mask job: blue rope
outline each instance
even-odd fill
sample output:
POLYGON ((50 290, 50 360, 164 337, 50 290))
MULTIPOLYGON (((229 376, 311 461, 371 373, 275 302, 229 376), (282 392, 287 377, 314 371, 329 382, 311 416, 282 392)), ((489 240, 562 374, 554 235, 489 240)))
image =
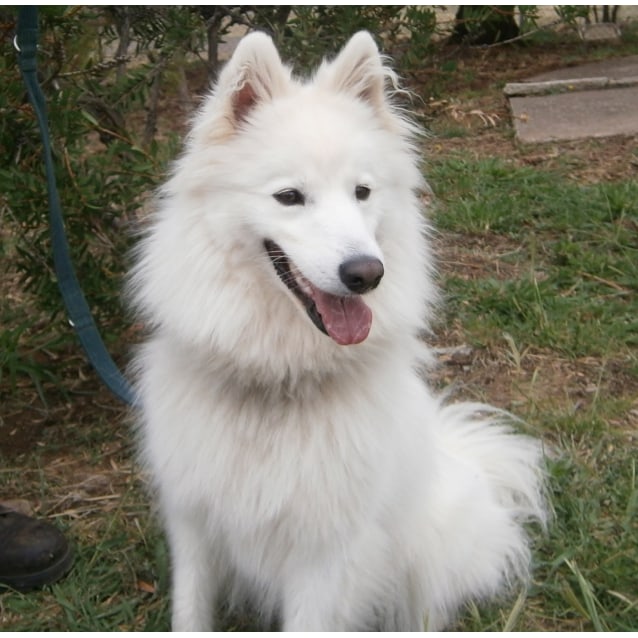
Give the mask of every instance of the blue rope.
POLYGON ((21 6, 19 12, 16 45, 19 52, 19 65, 27 90, 30 101, 35 111, 41 134, 46 171, 49 206, 49 216, 55 269, 58 281, 58 285, 66 307, 70 323, 74 328, 90 362, 104 383, 119 399, 128 404, 133 404, 135 400, 134 392, 113 361, 103 342, 75 274, 67 241, 55 177, 46 112, 46 103, 37 78, 38 10, 36 6, 21 6))

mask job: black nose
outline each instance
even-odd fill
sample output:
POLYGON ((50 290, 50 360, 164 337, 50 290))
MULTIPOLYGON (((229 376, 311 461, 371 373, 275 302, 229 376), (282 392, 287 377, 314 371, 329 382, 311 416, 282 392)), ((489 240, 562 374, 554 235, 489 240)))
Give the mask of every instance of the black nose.
POLYGON ((376 288, 383 276, 384 272, 384 268, 382 263, 378 258, 367 256, 356 257, 342 263, 339 267, 339 276, 344 285, 353 293, 362 294, 376 288))

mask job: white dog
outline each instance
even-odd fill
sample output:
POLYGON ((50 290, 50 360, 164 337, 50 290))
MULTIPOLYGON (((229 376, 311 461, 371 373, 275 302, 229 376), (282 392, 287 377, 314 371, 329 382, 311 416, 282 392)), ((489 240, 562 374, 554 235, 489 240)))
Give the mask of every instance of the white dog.
POLYGON ((436 296, 431 280, 432 264, 418 192, 424 187, 413 137, 417 130, 393 105, 386 85, 396 86, 394 74, 385 66, 369 33, 356 33, 335 60, 323 64, 310 82, 294 80, 267 36, 256 32, 243 39, 195 119, 186 147, 159 199, 158 210, 141 244, 131 283, 133 299, 152 334, 137 356, 142 457, 154 480, 172 557, 172 621, 174 630, 211 630, 220 601, 251 602, 267 620, 277 620, 285 630, 441 629, 466 601, 494 595, 527 572, 530 556, 524 522, 544 518, 540 446, 536 442, 511 432, 494 410, 470 404, 444 405, 425 386, 419 373, 428 354, 420 338, 436 296))

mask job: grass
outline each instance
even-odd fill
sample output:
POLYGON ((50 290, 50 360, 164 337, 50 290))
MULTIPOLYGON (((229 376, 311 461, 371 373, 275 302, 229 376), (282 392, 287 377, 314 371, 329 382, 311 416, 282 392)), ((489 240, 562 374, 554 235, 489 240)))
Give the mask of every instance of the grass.
MULTIPOLYGON (((457 625, 460 630, 638 631, 638 485, 636 461, 638 403, 638 184, 629 180, 577 183, 566 168, 547 171, 496 158, 473 159, 449 152, 431 162, 427 172, 436 194, 435 226, 440 230, 442 285, 448 301, 437 332, 450 344, 471 343, 475 356, 470 367, 454 369, 451 377, 466 391, 518 413, 547 444, 554 520, 546 536, 533 529, 536 540, 534 579, 529 591, 497 604, 470 606, 457 625)), ((8 322, 14 310, 1 305, 0 324, 15 327, 2 332, 0 398, 3 408, 0 430, 4 442, 34 426, 38 431, 23 453, 1 456, 0 496, 23 499, 34 506, 38 515, 55 521, 74 542, 77 553, 73 572, 61 582, 36 593, 0 593, 0 623, 5 630, 28 631, 44 629, 60 631, 164 630, 168 628, 168 562, 165 543, 152 515, 143 482, 132 459, 131 437, 123 410, 96 384, 81 357, 58 352, 41 330, 26 329, 23 316, 8 322), (53 387, 62 380, 69 391, 63 395, 53 387)))
POLYGON ((442 209, 436 224, 441 230, 476 236, 507 238, 511 247, 500 259, 505 264, 515 264, 518 277, 503 279, 488 277, 472 281, 452 276, 445 282, 450 312, 459 314, 470 299, 473 312, 462 319, 471 325, 475 338, 485 339, 494 334, 506 333, 522 344, 554 349, 568 356, 604 356, 608 351, 618 352, 638 342, 638 186, 636 182, 580 186, 558 175, 510 165, 498 159, 471 162, 452 158, 432 166, 430 175, 442 209))
POLYGON ((8 591, 0 596, 0 621, 3 627, 15 631, 27 631, 45 627, 52 631, 159 631, 168 628, 168 559, 164 541, 149 509, 147 496, 133 463, 127 433, 123 432, 114 440, 114 427, 109 414, 96 412, 97 421, 82 423, 71 419, 45 435, 43 449, 21 459, 18 465, 5 466, 0 475, 0 493, 13 493, 39 505, 40 516, 47 515, 64 531, 74 546, 75 558, 71 574, 61 581, 40 591, 21 593, 8 591), (70 447, 82 450, 76 459, 68 452, 70 447), (66 439, 57 445, 50 439, 66 439))

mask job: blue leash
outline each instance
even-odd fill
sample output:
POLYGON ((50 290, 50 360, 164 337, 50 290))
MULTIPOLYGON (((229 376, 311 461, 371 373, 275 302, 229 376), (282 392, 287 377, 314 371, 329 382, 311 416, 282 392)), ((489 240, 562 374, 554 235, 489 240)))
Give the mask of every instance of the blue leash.
POLYGON ((46 112, 46 103, 37 78, 38 10, 36 6, 22 6, 19 11, 17 36, 15 43, 19 53, 19 65, 25 83, 29 98, 35 112, 41 133, 46 171, 49 206, 49 217, 51 232, 54 262, 59 288, 66 307, 70 323, 74 328, 89 360, 103 382, 119 399, 128 404, 135 403, 135 395, 130 385, 115 364, 107 350, 101 337, 75 274, 67 241, 55 177, 46 112))

